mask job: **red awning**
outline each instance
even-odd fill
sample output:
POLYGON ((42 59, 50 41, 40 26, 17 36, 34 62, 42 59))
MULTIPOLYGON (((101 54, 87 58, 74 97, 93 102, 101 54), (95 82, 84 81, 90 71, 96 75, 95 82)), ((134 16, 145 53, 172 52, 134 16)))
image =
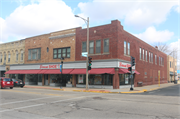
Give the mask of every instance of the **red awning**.
POLYGON ((37 73, 40 74, 45 74, 46 70, 47 71, 49 70, 44 69, 39 72, 37 73))
MULTIPOLYGON (((88 71, 89 74, 102 74, 106 73, 111 74, 115 74, 115 69, 113 68, 94 68, 88 71)), ((75 69, 69 74, 86 74, 86 69, 75 69)))
POLYGON ((22 70, 23 71, 19 73, 21 74, 37 74, 42 70, 22 70))
MULTIPOLYGON (((45 70, 44 74, 61 74, 60 69, 51 69, 46 71, 45 70)), ((62 74, 70 74, 73 69, 63 69, 62 72, 62 74)))
POLYGON ((93 68, 95 69, 91 69, 89 72, 89 74, 102 74, 106 73, 111 74, 115 74, 115 69, 113 68, 93 68))
POLYGON ((69 74, 86 74, 86 69, 75 69, 69 74))
POLYGON ((120 68, 118 73, 120 74, 131 73, 127 70, 129 69, 124 69, 120 68))
POLYGON ((10 70, 4 73, 7 74, 20 74, 20 72, 24 71, 22 70, 10 70))
POLYGON ((6 74, 38 74, 38 72, 42 71, 40 70, 10 70, 5 73, 6 74))
MULTIPOLYGON (((119 69, 119 72, 118 73, 120 74, 131 73, 127 70, 129 69, 119 69)), ((138 71, 134 70, 132 71, 136 71, 134 73, 136 74, 140 74, 138 71)))
MULTIPOLYGON (((139 72, 135 70, 134 74, 135 73, 139 75, 140 73, 139 72)), ((134 70, 133 69, 133 71, 134 71, 134 70)))

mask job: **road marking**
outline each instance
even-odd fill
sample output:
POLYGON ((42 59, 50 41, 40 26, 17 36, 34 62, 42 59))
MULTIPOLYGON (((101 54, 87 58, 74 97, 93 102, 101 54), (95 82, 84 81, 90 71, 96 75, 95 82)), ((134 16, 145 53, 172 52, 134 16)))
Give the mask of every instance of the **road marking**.
POLYGON ((63 95, 55 94, 50 94, 37 92, 30 92, 22 91, 10 90, 5 90, 4 91, 15 92, 28 93, 33 94, 37 94, 46 95, 57 96, 61 96, 63 95))
MULTIPOLYGON (((39 104, 33 105, 21 107, 10 109, 8 109, 0 111, 0 113, 3 112, 12 111, 17 109, 21 109, 33 107, 40 106, 48 104, 48 103, 43 103, 39 104)), ((91 97, 96 96, 98 95, 92 95, 90 96, 85 96, 73 98, 63 100, 53 101, 55 102, 50 102, 49 104, 53 104, 54 103, 68 101, 69 100, 73 100, 86 97, 91 97)))
POLYGON ((44 99, 51 98, 55 98, 53 97, 46 97, 42 98, 39 98, 26 100, 20 101, 11 102, 7 103, 0 104, 0 105, 4 105, 16 103, 25 102, 36 100, 44 99))

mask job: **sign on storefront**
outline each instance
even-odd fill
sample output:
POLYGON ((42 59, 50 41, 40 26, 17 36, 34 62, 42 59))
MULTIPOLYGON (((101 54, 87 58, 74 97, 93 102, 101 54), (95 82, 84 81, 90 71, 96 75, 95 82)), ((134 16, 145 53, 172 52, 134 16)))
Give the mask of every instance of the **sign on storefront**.
MULTIPOLYGON (((119 62, 119 68, 124 68, 128 69, 128 67, 131 67, 131 64, 126 63, 122 62, 119 62)), ((135 66, 133 66, 132 69, 135 69, 135 66)))

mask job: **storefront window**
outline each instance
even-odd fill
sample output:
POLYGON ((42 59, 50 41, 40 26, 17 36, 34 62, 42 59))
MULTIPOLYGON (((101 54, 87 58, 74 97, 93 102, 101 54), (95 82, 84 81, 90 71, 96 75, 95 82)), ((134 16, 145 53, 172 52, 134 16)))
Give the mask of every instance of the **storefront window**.
MULTIPOLYGON (((89 85, 112 85, 113 83, 113 75, 107 74, 101 74, 103 75, 99 74, 101 75, 89 75, 88 77, 88 81, 89 85)), ((77 78, 76 83, 79 84, 86 84, 86 75, 82 75, 84 74, 80 75, 77 75, 77 78)))
POLYGON ((113 75, 112 75, 107 74, 103 76, 103 79, 104 81, 103 80, 104 84, 102 85, 113 85, 113 75))
POLYGON ((77 78, 76 83, 79 84, 86 84, 86 75, 80 74, 81 75, 77 75, 77 78))
POLYGON ((59 83, 59 84, 62 84, 62 86, 66 86, 66 83, 68 83, 68 81, 70 81, 70 79, 72 78, 72 75, 69 74, 64 74, 61 76, 61 74, 52 74, 50 75, 50 83, 59 83), (63 79, 61 80, 61 79, 63 79), (62 78, 61 78, 62 77, 62 78))
MULTIPOLYGON (((131 79, 130 79, 130 76, 131 74, 119 74, 119 82, 120 82, 120 85, 130 85, 131 84, 131 79)), ((132 82, 133 83, 134 81, 132 82)), ((133 77, 135 76, 135 75, 133 77)), ((133 79, 134 80, 134 79, 133 79)))
POLYGON ((42 74, 38 74, 38 82, 42 82, 42 74))
POLYGON ((25 74, 25 82, 29 82, 29 84, 33 84, 33 85, 37 84, 38 80, 38 74, 25 74))

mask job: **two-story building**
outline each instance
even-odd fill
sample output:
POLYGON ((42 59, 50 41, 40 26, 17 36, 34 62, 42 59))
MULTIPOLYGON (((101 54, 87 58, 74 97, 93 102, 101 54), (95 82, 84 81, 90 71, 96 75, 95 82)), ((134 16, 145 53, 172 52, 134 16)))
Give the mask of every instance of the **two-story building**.
MULTIPOLYGON (((20 41, 16 41, 7 43, 0 44, 0 77, 7 76, 5 77, 9 77, 9 74, 5 75, 5 72, 10 70, 10 65, 15 65, 24 64, 24 58, 25 44, 25 40, 18 40, 20 41)), ((23 79, 22 75, 10 75, 10 77, 15 78, 23 79)))
MULTIPOLYGON (((94 27, 89 28, 89 55, 92 59, 92 69, 88 71, 89 75, 89 88, 104 88, 117 89, 126 87, 130 87, 131 82, 130 77, 130 73, 127 68, 131 66, 130 60, 132 55, 135 59, 136 64, 133 68, 133 77, 133 82, 134 86, 138 86, 138 82, 142 82, 144 86, 145 85, 150 85, 158 83, 158 76, 159 74, 161 84, 167 82, 167 63, 167 55, 161 52, 156 48, 155 48, 124 30, 119 20, 113 20, 110 24, 94 27)), ((10 65, 10 71, 6 72, 8 74, 20 74, 24 76, 25 83, 31 85, 41 85, 60 86, 60 84, 64 86, 85 87, 86 81, 86 57, 82 57, 82 52, 86 52, 87 46, 86 47, 87 35, 87 29, 83 29, 80 27, 76 28, 45 34, 28 38, 25 39, 25 51, 24 64, 10 65), (60 73, 60 65, 62 60, 63 62, 63 69, 60 73), (63 56, 64 60, 61 59, 63 56)))
POLYGON ((168 55, 167 58, 168 59, 167 62, 167 71, 168 69, 167 74, 167 78, 168 82, 174 82, 174 80, 177 80, 177 59, 173 58, 172 56, 168 55))

